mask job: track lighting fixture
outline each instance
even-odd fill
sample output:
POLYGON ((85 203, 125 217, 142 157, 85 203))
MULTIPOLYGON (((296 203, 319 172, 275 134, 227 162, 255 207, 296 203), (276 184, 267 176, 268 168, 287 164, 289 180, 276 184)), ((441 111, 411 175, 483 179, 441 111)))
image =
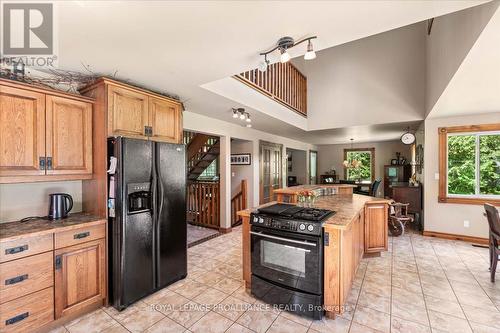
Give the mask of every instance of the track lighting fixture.
POLYGON ((244 108, 233 108, 232 111, 232 116, 233 118, 242 120, 246 122, 246 127, 252 127, 250 123, 252 121, 248 112, 246 112, 244 108))
POLYGON ((290 61, 291 57, 288 51, 291 48, 306 41, 308 42, 307 51, 304 56, 304 60, 311 60, 316 58, 316 55, 314 51, 312 41, 310 40, 317 38, 317 36, 313 36, 311 37, 305 38, 295 42, 292 37, 283 37, 278 40, 277 45, 273 48, 265 52, 260 53, 260 55, 264 56, 264 61, 260 63, 258 69, 261 71, 266 71, 269 65, 269 61, 267 59, 267 55, 276 50, 280 50, 280 62, 283 63, 290 61))

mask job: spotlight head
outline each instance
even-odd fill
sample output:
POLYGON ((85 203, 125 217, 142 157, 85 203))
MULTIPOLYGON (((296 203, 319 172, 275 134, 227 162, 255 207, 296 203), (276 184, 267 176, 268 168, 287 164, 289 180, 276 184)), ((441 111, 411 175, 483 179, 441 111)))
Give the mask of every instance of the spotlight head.
POLYGON ((246 125, 247 128, 251 128, 253 126, 250 124, 251 123, 247 124, 246 125))
POLYGON ((307 51, 304 56, 304 59, 307 60, 311 60, 316 58, 316 54, 315 54, 311 40, 308 41, 307 51))
POLYGON ((288 53, 286 49, 280 49, 281 54, 280 57, 280 61, 281 63, 285 63, 289 61, 291 58, 290 54, 288 53))
POLYGON ((238 114, 236 109, 231 110, 233 111, 233 113, 232 117, 234 118, 238 118, 238 114))

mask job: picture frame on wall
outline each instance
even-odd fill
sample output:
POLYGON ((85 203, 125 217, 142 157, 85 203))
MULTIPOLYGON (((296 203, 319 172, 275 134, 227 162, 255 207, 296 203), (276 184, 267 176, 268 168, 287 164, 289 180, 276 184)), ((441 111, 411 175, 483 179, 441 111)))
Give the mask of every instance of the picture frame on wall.
POLYGON ((231 164, 232 165, 251 165, 251 154, 249 153, 244 153, 240 154, 231 154, 230 158, 231 164))

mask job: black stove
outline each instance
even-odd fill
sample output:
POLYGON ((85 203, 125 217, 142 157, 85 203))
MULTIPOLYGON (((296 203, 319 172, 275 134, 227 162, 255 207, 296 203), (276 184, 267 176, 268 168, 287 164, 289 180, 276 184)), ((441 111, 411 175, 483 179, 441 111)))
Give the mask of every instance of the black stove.
POLYGON ((321 235, 322 227, 322 223, 329 217, 335 213, 334 211, 323 209, 298 207, 300 206, 288 204, 276 204, 261 208, 252 214, 250 223, 254 225, 275 229, 299 233, 315 235, 321 235))
POLYGON ((323 233, 322 226, 324 221, 336 212, 330 210, 301 207, 289 204, 276 204, 259 209, 252 213, 250 218, 251 228, 251 267, 252 273, 251 286, 252 294, 257 298, 267 303, 283 306, 288 310, 315 319, 321 319, 323 315, 323 233))

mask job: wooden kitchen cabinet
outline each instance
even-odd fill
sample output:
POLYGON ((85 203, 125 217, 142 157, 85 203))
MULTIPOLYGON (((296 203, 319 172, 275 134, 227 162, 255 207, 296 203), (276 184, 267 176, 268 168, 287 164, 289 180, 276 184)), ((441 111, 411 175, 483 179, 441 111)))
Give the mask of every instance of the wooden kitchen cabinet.
POLYGON ((37 92, 29 91, 0 84, 0 177, 9 176, 23 176, 44 175, 45 171, 40 168, 40 159, 45 158, 45 95, 37 92))
POLYGON ((388 203, 367 203, 365 206, 365 214, 364 252, 367 253, 373 253, 387 250, 388 234, 388 203))
POLYGON ((47 158, 51 158, 51 167, 47 166, 47 174, 53 175, 60 174, 92 174, 92 105, 88 103, 63 98, 55 96, 47 96, 46 101, 46 150, 47 158))
POLYGON ((92 304, 100 302, 105 298, 106 290, 105 281, 105 239, 98 240, 84 243, 60 249, 55 249, 55 278, 54 282, 55 290, 55 319, 57 319, 78 311, 92 304))
POLYGON ((87 98, 2 79, 0 79, 0 152, 0 183, 7 183, 85 179, 92 178, 92 131, 93 101, 87 98))
POLYGON ((143 138, 145 135, 145 129, 149 123, 148 96, 138 92, 117 86, 108 86, 108 136, 123 136, 143 138))
POLYGON ((156 141, 160 141, 178 143, 182 135, 182 116, 179 104, 170 101, 157 98, 149 98, 149 122, 152 129, 152 133, 151 138, 156 141))
POLYGON ((176 100, 156 93, 107 78, 101 78, 91 85, 83 88, 80 92, 86 96, 92 97, 97 99, 97 103, 98 113, 102 112, 107 117, 107 137, 120 136, 142 139, 175 143, 182 143, 182 104, 176 100))

